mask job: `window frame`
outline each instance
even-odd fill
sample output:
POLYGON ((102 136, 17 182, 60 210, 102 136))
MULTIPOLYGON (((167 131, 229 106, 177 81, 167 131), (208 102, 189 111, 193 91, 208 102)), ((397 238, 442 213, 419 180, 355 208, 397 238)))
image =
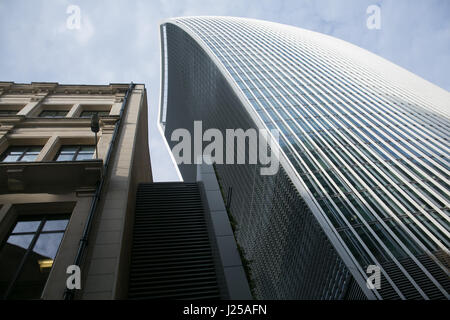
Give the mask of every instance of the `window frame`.
POLYGON ((106 117, 110 115, 110 111, 106 110, 82 110, 79 116, 81 118, 89 119, 94 115, 92 114, 97 114, 98 117, 106 117), (82 115, 87 113, 91 113, 90 114, 89 116, 84 116, 82 115), (102 115, 99 114, 102 113, 106 113, 102 115))
MULTIPOLYGON (((52 269, 62 243, 63 239, 68 227, 71 217, 71 213, 51 213, 47 214, 26 214, 18 215, 4 237, 0 242, 0 254, 8 242, 8 240, 11 236, 18 235, 32 235, 32 239, 25 250, 25 252, 21 258, 17 269, 14 273, 13 277, 8 281, 8 285, 1 299, 6 300, 8 299, 13 291, 18 280, 24 269, 27 260, 29 256, 34 250, 37 242, 42 234, 53 234, 62 233, 62 236, 57 248, 51 269, 52 269), (24 221, 39 221, 39 224, 35 231, 13 232, 18 223, 24 221), (67 220, 66 226, 63 231, 62 229, 44 231, 44 228, 48 220, 67 220)), ((44 290, 46 284, 48 280, 48 275, 46 281, 46 282, 42 288, 41 295, 44 290)))
POLYGON ((54 158, 55 163, 56 162, 75 161, 84 161, 94 159, 95 151, 95 145, 61 145, 59 149, 54 158), (58 160, 59 156, 60 156, 62 151, 63 151, 63 148, 69 148, 71 147, 76 148, 76 151, 74 152, 71 160, 58 160), (80 153, 83 147, 92 147, 93 149, 92 154, 92 158, 90 159, 81 159, 83 160, 76 159, 80 153))
POLYGON ((0 163, 8 163, 27 162, 35 162, 37 157, 38 157, 43 148, 43 146, 39 145, 23 145, 25 146, 17 145, 12 145, 7 148, 0 156, 0 163), (26 149, 24 150, 16 161, 4 161, 9 155, 9 151, 15 148, 22 148, 26 149), (33 161, 21 161, 27 154, 28 150, 34 148, 41 148, 33 161))
POLYGON ((0 109, 0 116, 10 116, 17 115, 18 111, 19 112, 18 110, 8 109, 0 109))
POLYGON ((64 118, 68 115, 69 111, 67 110, 48 109, 47 109, 45 109, 41 111, 38 116, 40 118, 64 118), (60 113, 64 113, 64 115, 63 116, 55 115, 42 115, 45 113, 56 113, 56 114, 60 113))

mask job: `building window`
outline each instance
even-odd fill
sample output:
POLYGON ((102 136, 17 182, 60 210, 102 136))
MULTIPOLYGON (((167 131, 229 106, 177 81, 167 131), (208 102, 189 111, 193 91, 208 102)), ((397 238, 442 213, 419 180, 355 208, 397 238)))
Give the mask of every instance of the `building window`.
POLYGON ((57 155, 55 159, 55 161, 73 161, 88 160, 92 159, 95 152, 95 146, 62 146, 57 155))
POLYGON ((7 299, 39 299, 41 295, 51 269, 69 220, 69 215, 66 214, 62 215, 30 216, 20 216, 13 228, 0 248, 0 297, 7 299))
POLYGON ((16 115, 18 111, 16 110, 0 110, 0 116, 16 115))
POLYGON ((4 153, 0 158, 2 162, 30 162, 35 161, 41 150, 43 146, 15 146, 7 149, 4 153))
POLYGON ((63 118, 67 115, 68 111, 62 110, 43 110, 39 115, 39 117, 50 118, 63 118))
POLYGON ((108 116, 110 112, 111 111, 83 111, 80 115, 81 118, 90 118, 95 114, 96 114, 99 116, 97 117, 108 116))

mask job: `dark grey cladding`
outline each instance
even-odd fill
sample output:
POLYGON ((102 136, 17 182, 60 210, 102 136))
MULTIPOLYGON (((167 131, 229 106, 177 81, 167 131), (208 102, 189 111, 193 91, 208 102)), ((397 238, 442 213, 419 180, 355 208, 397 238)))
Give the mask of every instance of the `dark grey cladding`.
MULTIPOLYGON (((252 278, 255 280, 257 297, 264 299, 335 299, 344 298, 348 284, 352 281, 352 277, 315 219, 282 168, 273 176, 261 176, 259 170, 259 165, 237 165, 216 165, 217 171, 222 189, 226 191, 232 188, 232 200, 230 210, 237 223, 237 240, 246 253, 246 258, 251 261, 252 278)), ((223 131, 229 128, 256 128, 245 109, 215 65, 195 41, 181 29, 171 24, 166 24, 168 64, 168 73, 167 119, 165 130, 166 138, 171 148, 176 144, 170 140, 172 131, 178 128, 186 128, 192 132, 194 120, 202 120, 204 130, 211 128, 217 128, 223 131)), ((196 176, 196 165, 181 165, 179 167, 185 181, 194 181, 196 176)))

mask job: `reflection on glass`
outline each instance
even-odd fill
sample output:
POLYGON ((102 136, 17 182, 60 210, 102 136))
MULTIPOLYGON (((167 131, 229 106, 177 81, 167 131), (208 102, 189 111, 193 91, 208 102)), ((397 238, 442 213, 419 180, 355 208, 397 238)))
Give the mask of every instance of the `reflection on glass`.
POLYGON ((0 158, 2 162, 26 162, 35 161, 42 148, 41 146, 15 146, 8 149, 7 149, 1 158, 0 158))
POLYGON ((39 117, 52 118, 62 118, 66 116, 68 112, 69 111, 63 110, 43 110, 39 115, 39 117))
POLYGON ((78 157, 77 155, 76 160, 87 160, 92 159, 93 155, 93 151, 92 153, 82 153, 78 154, 78 157))
POLYGON ((95 146, 62 146, 55 160, 58 161, 71 161, 88 160, 92 159, 95 151, 95 146))
POLYGON ((29 216, 21 219, 17 222, 7 240, 0 249, 0 298, 15 299, 39 299, 52 266, 69 220, 67 215, 53 215, 51 216, 29 216))
POLYGON ((47 220, 44 226, 43 231, 64 231, 68 223, 68 220, 66 219, 62 220, 47 220))
POLYGON ((81 118, 90 118, 95 114, 97 114, 99 117, 104 116, 108 116, 110 112, 108 111, 83 111, 80 115, 81 118))
POLYGON ((39 267, 41 272, 44 272, 46 268, 51 268, 53 265, 54 260, 52 259, 40 259, 42 260, 38 260, 39 267))
POLYGON ((71 161, 73 157, 73 155, 71 154, 60 154, 57 159, 56 161, 71 161))
POLYGON ((13 155, 7 155, 3 160, 3 162, 17 162, 19 158, 19 156, 13 155))
POLYGON ((34 247, 33 251, 44 257, 54 259, 56 255, 57 251, 63 235, 63 233, 51 233, 49 234, 41 234, 38 239, 34 247))
POLYGON ((13 233, 31 232, 35 232, 37 229, 40 223, 40 221, 18 221, 16 225, 12 232, 13 233))
POLYGON ((8 238, 7 243, 26 249, 28 249, 29 246, 33 238, 33 235, 13 235, 8 238))
POLYGON ((23 156, 21 160, 23 162, 30 162, 35 161, 36 157, 37 159, 37 154, 27 154, 23 156))

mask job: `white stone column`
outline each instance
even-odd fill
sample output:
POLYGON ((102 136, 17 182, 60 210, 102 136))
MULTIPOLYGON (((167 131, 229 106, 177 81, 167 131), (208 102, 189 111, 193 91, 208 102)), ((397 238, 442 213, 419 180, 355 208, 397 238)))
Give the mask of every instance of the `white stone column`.
POLYGON ((79 117, 81 113, 81 104, 77 103, 78 104, 74 104, 66 116, 68 118, 79 117))
POLYGON ((59 136, 55 135, 51 137, 50 137, 44 146, 36 159, 36 161, 51 161, 53 160, 61 145, 61 142, 59 136))

